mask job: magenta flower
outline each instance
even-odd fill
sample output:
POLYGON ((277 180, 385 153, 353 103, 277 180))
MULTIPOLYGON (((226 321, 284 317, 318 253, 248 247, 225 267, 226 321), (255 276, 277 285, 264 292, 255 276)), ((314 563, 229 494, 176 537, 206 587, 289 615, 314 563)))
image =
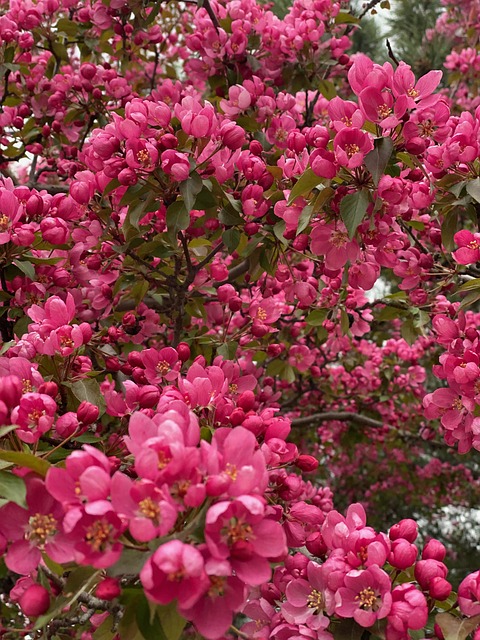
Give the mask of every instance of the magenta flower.
POLYGON ((172 529, 177 517, 178 509, 172 500, 169 493, 158 488, 150 481, 142 480, 135 482, 122 473, 118 472, 112 477, 111 495, 113 508, 116 513, 127 519, 130 532, 135 539, 142 543, 167 534, 172 529))
POLYGON ((458 590, 458 601, 461 612, 468 617, 480 614, 480 571, 469 574, 460 584, 458 590))
POLYGON ((152 348, 141 352, 141 358, 145 368, 145 378, 152 384, 156 384, 160 383, 164 380, 171 381, 175 380, 178 376, 181 365, 177 351, 171 347, 166 347, 158 351, 152 348))
POLYGON ((473 234, 467 230, 461 230, 454 235, 454 239, 459 248, 455 251, 452 254, 456 262, 463 265, 469 265, 478 262, 480 258, 480 234, 478 233, 473 234))
POLYGON ((147 595, 152 600, 160 604, 167 604, 176 599, 180 608, 190 609, 210 587, 210 581, 205 571, 204 560, 199 550, 193 546, 177 540, 172 540, 159 547, 146 563, 140 573, 140 579, 147 595))
POLYGON ((350 240, 346 229, 342 223, 338 222, 334 225, 322 223, 315 226, 311 234, 311 249, 314 254, 325 256, 325 265, 328 269, 335 270, 339 269, 345 265, 348 261, 353 262, 359 257, 359 247, 356 239, 350 240))
POLYGON ((298 624, 304 624, 313 629, 325 629, 331 620, 323 614, 331 615, 334 611, 335 607, 334 593, 328 586, 327 582, 329 569, 324 565, 319 565, 314 562, 309 562, 307 569, 307 579, 301 578, 290 581, 286 588, 286 601, 282 605, 282 614, 287 622, 298 624))
POLYGON ((12 410, 11 419, 13 423, 18 425, 16 432, 17 436, 24 442, 31 443, 37 442, 43 434, 50 430, 54 421, 54 416, 57 410, 57 404, 51 397, 45 394, 33 393, 26 393, 22 397, 18 406, 12 410))
POLYGON ((416 630, 421 629, 426 625, 428 617, 428 606, 424 594, 419 591, 412 583, 405 583, 394 588, 392 592, 392 606, 387 619, 388 624, 386 634, 387 640, 402 640, 408 636, 408 629, 416 630))
POLYGON ((373 149, 373 142, 368 134, 359 129, 349 128, 345 128, 337 133, 333 141, 334 151, 337 162, 342 166, 351 169, 361 166, 363 164, 365 155, 373 149))
POLYGON ((335 612, 339 617, 352 618, 362 627, 371 627, 377 619, 385 618, 390 613, 392 602, 392 596, 390 592, 391 584, 390 577, 376 565, 372 566, 364 570, 354 570, 347 573, 344 579, 345 586, 338 589, 335 595, 336 604, 335 612))
POLYGON ((239 610, 245 599, 245 585, 236 577, 231 575, 231 569, 228 562, 218 560, 207 556, 206 549, 201 549, 205 558, 205 568, 210 584, 205 592, 193 606, 186 608, 180 608, 180 612, 184 617, 193 622, 198 631, 208 640, 215 640, 224 636, 232 622, 234 612, 239 610))
POLYGON ((61 527, 60 523, 64 513, 62 506, 47 492, 44 482, 36 476, 28 475, 25 479, 27 486, 27 510, 11 502, 0 509, 0 532, 10 543, 5 558, 6 565, 13 572, 24 575, 29 574, 34 571, 42 559, 42 552, 46 553, 51 559, 58 563, 69 562, 74 559, 73 554, 69 548, 62 543, 61 527))
POLYGON ((286 552, 286 538, 280 523, 265 518, 265 506, 262 499, 248 495, 244 495, 231 502, 221 502, 213 505, 207 512, 205 528, 205 539, 213 557, 224 560, 228 559, 237 576, 248 585, 258 585, 269 580, 271 576, 271 567, 268 558, 277 558, 286 552))
POLYGON ((424 99, 432 94, 440 83, 442 76, 442 71, 433 70, 424 75, 415 83, 415 77, 409 65, 401 61, 393 76, 393 92, 396 98, 403 96, 408 96, 408 108, 415 108, 416 102, 424 99))

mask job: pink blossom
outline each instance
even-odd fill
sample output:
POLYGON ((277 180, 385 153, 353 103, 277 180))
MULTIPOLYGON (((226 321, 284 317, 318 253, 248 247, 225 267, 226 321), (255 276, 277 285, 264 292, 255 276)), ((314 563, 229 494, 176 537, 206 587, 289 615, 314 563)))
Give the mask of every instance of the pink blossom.
POLYGON ((480 614, 480 571, 476 571, 476 572, 469 574, 460 584, 458 588, 458 596, 459 608, 463 614, 470 617, 480 614))
POLYGON ((460 264, 467 265, 478 262, 480 258, 480 234, 478 233, 473 234, 467 230, 458 231, 454 236, 455 243, 461 247, 452 253, 452 254, 456 262, 460 264))
POLYGON ((323 223, 314 227, 311 234, 311 249, 314 254, 325 256, 325 264, 328 269, 336 270, 344 266, 348 261, 353 262, 357 259, 359 252, 358 242, 354 239, 350 240, 347 232, 343 224, 338 222, 335 226, 323 223))
POLYGON ((177 598, 179 608, 190 609, 210 587, 210 581, 205 571, 204 560, 199 550, 190 544, 186 544, 178 540, 172 540, 160 546, 147 561, 140 573, 140 578, 146 593, 151 600, 160 604, 167 604, 177 598))
POLYGON ((392 604, 392 596, 390 592, 391 584, 389 576, 375 564, 366 569, 358 571, 354 570, 347 573, 344 579, 345 586, 338 589, 335 595, 336 606, 334 611, 341 617, 353 617, 358 624, 363 627, 371 627, 377 619, 385 618, 389 614, 392 604))

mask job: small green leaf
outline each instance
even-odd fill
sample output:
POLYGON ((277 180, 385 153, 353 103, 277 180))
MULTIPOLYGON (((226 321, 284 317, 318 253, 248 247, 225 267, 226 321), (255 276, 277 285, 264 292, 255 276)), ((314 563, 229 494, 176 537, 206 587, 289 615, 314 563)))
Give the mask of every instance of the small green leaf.
POLYGON ((298 235, 307 228, 310 223, 313 213, 313 205, 311 204, 304 207, 298 221, 296 235, 298 235))
POLYGON ((105 412, 106 406, 105 400, 100 388, 99 384, 94 378, 83 378, 85 379, 78 380, 72 383, 62 383, 66 386, 70 388, 74 396, 80 403, 86 401, 98 407, 101 416, 105 412))
POLYGON ((305 321, 308 325, 313 326, 322 326, 328 314, 329 310, 327 309, 315 309, 306 316, 305 321))
POLYGON ((185 206, 185 203, 181 201, 176 201, 170 205, 167 210, 166 219, 167 227, 171 238, 176 238, 179 231, 187 229, 190 223, 190 215, 185 206))
POLYGON ((217 348, 217 354, 221 356, 226 360, 234 360, 237 352, 238 346, 238 342, 234 341, 229 341, 224 343, 217 348))
POLYGON ((203 187, 203 183, 197 172, 193 172, 188 179, 180 183, 179 188, 181 194, 183 198, 187 211, 190 212, 194 207, 197 195, 200 193, 203 187))
POLYGON ((337 96, 337 91, 336 93, 335 85, 330 81, 321 79, 318 84, 318 88, 320 92, 327 100, 331 100, 337 96))
POLYGON ((186 624, 186 620, 178 613, 176 603, 174 602, 164 606, 157 606, 156 613, 160 621, 164 633, 167 640, 179 640, 179 639, 186 624))
POLYGON ((341 216, 349 235, 350 240, 355 234, 356 230, 365 217, 369 202, 369 192, 363 189, 352 194, 347 195, 340 201, 340 212, 341 216))
POLYGON ((235 228, 230 228, 223 233, 222 238, 226 246, 230 253, 233 253, 237 248, 240 242, 241 234, 239 230, 235 228))
POLYGON ((27 508, 26 499, 26 486, 24 480, 8 471, 0 471, 0 496, 3 498, 13 502, 23 508, 27 508))
POLYGON ((442 630, 445 640, 465 640, 480 623, 480 614, 469 618, 459 618, 447 613, 439 613, 435 618, 436 622, 442 630))
POLYGON ((364 161, 367 168, 370 172, 375 186, 378 186, 380 179, 384 174, 386 168, 391 156, 393 149, 393 140, 389 137, 383 137, 381 138, 377 138, 374 142, 374 149, 366 155, 364 161))
POLYGON ((476 178, 466 183, 466 190, 469 195, 478 203, 480 203, 480 178, 476 178))
POLYGON ((235 211, 229 208, 222 208, 219 214, 219 222, 226 226, 233 226, 244 223, 244 221, 240 215, 235 211))
POLYGON ((40 475, 45 476, 51 465, 48 461, 40 458, 32 454, 21 452, 2 450, 0 450, 0 460, 4 460, 12 463, 19 467, 26 467, 36 472, 40 475))
POLYGON ((417 339, 419 335, 419 332, 414 323, 413 319, 409 318, 402 324, 401 329, 401 335, 404 340, 410 345, 414 344, 417 339))
POLYGON ((480 278, 474 278, 470 280, 469 280, 461 285, 458 289, 458 291, 469 291, 473 290, 480 289, 480 278))
POLYGON ((357 24, 360 22, 359 18, 350 13, 344 12, 339 12, 335 17, 335 24, 357 24))
POLYGON ((458 209, 454 208, 445 215, 441 228, 441 235, 442 243, 445 248, 446 252, 452 252, 455 248, 454 236, 457 231, 458 225, 458 209))
POLYGON ((36 277, 35 270, 34 266, 29 262, 17 260, 12 260, 13 264, 19 268, 30 280, 34 281, 36 277))
POLYGON ((290 205, 299 197, 308 195, 315 187, 323 183, 324 179, 316 175, 311 168, 307 168, 305 172, 298 178, 290 193, 287 204, 290 205))
POLYGON ((128 549, 124 548, 119 560, 112 566, 108 568, 107 572, 109 576, 119 576, 127 574, 131 574, 134 575, 139 573, 146 561, 147 553, 133 549, 128 549))

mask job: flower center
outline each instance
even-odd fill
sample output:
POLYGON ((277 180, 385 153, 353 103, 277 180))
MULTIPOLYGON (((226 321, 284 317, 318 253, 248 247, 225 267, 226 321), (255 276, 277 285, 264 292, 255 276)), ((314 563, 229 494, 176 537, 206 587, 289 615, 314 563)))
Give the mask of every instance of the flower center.
POLYGON ((163 361, 159 361, 157 365, 156 366, 156 370, 162 375, 166 375, 170 370, 170 366, 168 362, 164 360, 163 361))
POLYGON ((248 541, 252 536, 252 527, 248 524, 244 522, 239 521, 235 518, 231 518, 229 526, 223 531, 227 538, 228 543, 229 547, 239 541, 248 541))
POLYGON ((34 409, 31 413, 28 414, 28 418, 31 423, 38 424, 40 418, 44 416, 46 412, 38 409, 34 409))
POLYGON ((407 94, 408 96, 412 98, 416 98, 419 96, 419 92, 413 87, 412 87, 408 89, 407 94))
POLYGON ((323 609, 323 597, 322 593, 315 589, 314 588, 307 598, 307 605, 311 608, 318 612, 323 609))
POLYGON ((256 316, 259 320, 264 321, 266 320, 267 316, 267 312, 262 307, 258 307, 256 314, 256 316))
POLYGON ((53 535, 56 531, 56 521, 52 514, 42 514, 38 513, 29 518, 29 525, 30 531, 28 535, 29 540, 39 545, 43 545, 46 541, 48 537, 53 535))
POLYGON ((466 245, 468 249, 475 250, 479 249, 479 245, 477 241, 476 240, 472 240, 466 245))
POLYGON ((334 245, 337 248, 344 247, 347 242, 348 238, 348 234, 344 232, 340 231, 336 230, 338 231, 333 231, 330 238, 330 243, 334 245))
POLYGON ((357 153, 361 150, 360 149, 358 145, 354 144, 347 144, 345 147, 345 151, 348 157, 351 158, 357 153))
POLYGON ((0 218, 0 229, 5 230, 8 228, 10 220, 6 215, 1 215, 0 218))
POLYGON ((236 394, 238 390, 238 385, 234 383, 233 383, 229 385, 229 392, 233 394, 236 394))
POLYGON ((210 587, 208 591, 208 596, 213 597, 221 596, 224 594, 225 582, 225 578, 221 576, 209 576, 210 582, 210 587))
POLYGON ((227 463, 225 468, 225 472, 234 482, 237 478, 237 474, 238 475, 236 466, 230 463, 227 463))
POLYGON ((375 605, 377 598, 375 592, 371 587, 367 587, 359 592, 359 594, 355 598, 356 600, 360 600, 360 608, 365 609, 371 608, 375 605))
POLYGON ((142 164, 146 165, 150 165, 151 163, 151 157, 148 151, 144 149, 137 152, 137 160, 142 164))
POLYGON ((163 470, 169 463, 171 461, 171 457, 166 454, 164 450, 159 450, 157 456, 158 454, 158 463, 157 467, 159 470, 163 470))
POLYGON ((25 379, 22 379, 22 387, 23 393, 27 393, 32 392, 33 387, 31 381, 27 379, 23 378, 25 379))
POLYGON ((388 117, 392 112, 391 108, 388 105, 385 104, 378 106, 377 111, 379 117, 384 118, 388 117))
POLYGON ((85 537, 86 542, 89 544, 94 552, 102 552, 106 550, 108 546, 113 540, 113 533, 114 531, 112 525, 104 520, 100 520, 93 523, 87 530, 85 537))
POLYGON ((458 411, 461 411, 463 408, 463 404, 461 398, 457 398, 453 401, 452 405, 452 409, 454 409, 458 411))
POLYGON ((139 502, 139 509, 141 514, 148 518, 152 520, 158 520, 160 514, 160 510, 159 505, 154 502, 150 497, 148 497, 139 502))
POLYGON ((62 336, 60 340, 62 347, 67 347, 72 348, 74 345, 74 343, 72 339, 66 336, 62 336))

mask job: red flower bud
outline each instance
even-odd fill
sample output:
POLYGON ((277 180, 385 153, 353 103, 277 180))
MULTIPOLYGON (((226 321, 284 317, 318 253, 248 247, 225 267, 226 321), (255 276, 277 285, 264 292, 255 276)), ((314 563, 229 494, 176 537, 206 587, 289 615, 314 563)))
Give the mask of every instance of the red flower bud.
POLYGON ((435 539, 430 539, 425 545, 422 552, 422 559, 426 560, 428 559, 432 559, 440 561, 443 561, 446 555, 446 549, 444 545, 439 541, 435 539))
POLYGON ((404 538, 410 542, 414 542, 417 537, 418 533, 418 526, 416 522, 411 519, 404 519, 399 522, 391 527, 389 534, 390 540, 395 540, 399 538, 404 538))
POLYGON ((319 463, 317 459, 310 455, 303 454, 299 456, 295 462, 295 466, 296 466, 301 470, 305 472, 311 472, 315 471, 318 467, 319 463))
POLYGON ((190 357, 191 356, 191 352, 190 348, 188 344, 184 342, 182 342, 177 345, 176 349, 179 357, 182 362, 183 362, 187 361, 190 357))
POLYGON ((237 406, 247 412, 253 409, 255 405, 255 395, 252 391, 248 390, 240 395, 237 400, 237 406))
POLYGON ((79 421, 85 425, 90 425, 97 421, 99 417, 99 411, 98 407, 87 401, 83 401, 79 406, 77 410, 77 416, 79 421))
POLYGON ((49 381, 41 384, 38 389, 38 393, 45 394, 53 398, 57 397, 58 391, 58 386, 55 382, 51 381, 49 381))
POLYGON ((46 588, 39 584, 34 584, 29 587, 26 590, 19 598, 19 604, 24 614, 28 617, 35 617, 44 614, 48 609, 50 605, 50 595, 46 588))
POLYGON ((452 585, 448 581, 441 577, 436 577, 432 579, 430 584, 429 589, 430 596, 436 600, 444 601, 448 598, 452 590, 452 585))
POLYGON ((100 582, 97 586, 95 592, 95 596, 103 600, 112 600, 120 595, 121 589, 119 583, 117 579, 111 577, 107 577, 100 582))

